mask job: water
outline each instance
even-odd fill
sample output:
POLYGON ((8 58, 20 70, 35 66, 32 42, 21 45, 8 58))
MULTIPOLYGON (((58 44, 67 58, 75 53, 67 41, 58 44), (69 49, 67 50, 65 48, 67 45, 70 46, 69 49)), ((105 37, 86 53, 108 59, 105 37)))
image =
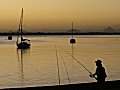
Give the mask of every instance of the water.
POLYGON ((67 53, 71 54, 78 60, 89 70, 94 73, 96 68, 94 60, 101 59, 103 62, 103 66, 105 67, 107 75, 107 80, 116 80, 120 79, 120 36, 114 35, 108 35, 90 36, 92 35, 83 36, 77 35, 76 37, 75 35, 76 42, 77 43, 73 45, 69 43, 70 41, 70 36, 26 36, 27 38, 31 40, 31 48, 26 50, 17 50, 17 48, 15 44, 16 42, 16 36, 13 37, 13 40, 7 40, 7 36, 0 36, 0 88, 17 87, 38 86, 58 85, 59 83, 58 76, 57 59, 58 57, 59 68, 60 80, 60 84, 78 83, 95 82, 95 80, 94 79, 89 77, 89 73, 79 64, 69 55, 67 53), (70 83, 67 76, 66 70, 67 69, 68 75, 70 79, 70 83), (65 61, 65 65, 64 67, 64 63, 65 61), (57 56, 56 54, 57 51, 57 56))

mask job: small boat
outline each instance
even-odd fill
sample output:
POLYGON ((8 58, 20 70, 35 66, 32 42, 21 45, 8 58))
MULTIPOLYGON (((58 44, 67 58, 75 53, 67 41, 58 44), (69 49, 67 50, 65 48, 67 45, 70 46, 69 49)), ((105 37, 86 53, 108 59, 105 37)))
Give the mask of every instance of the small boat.
POLYGON ((25 49, 30 48, 31 44, 30 45, 30 40, 28 39, 24 39, 23 36, 23 31, 22 33, 23 29, 23 7, 22 9, 21 16, 19 26, 17 40, 16 44, 19 50, 20 49, 25 49), (19 39, 20 39, 20 40, 19 41, 19 39))
POLYGON ((8 40, 12 40, 12 36, 10 34, 8 37, 8 40))
POLYGON ((73 37, 73 32, 74 34, 73 29, 73 21, 72 24, 72 39, 70 39, 70 43, 73 44, 77 43, 76 42, 74 38, 73 37))

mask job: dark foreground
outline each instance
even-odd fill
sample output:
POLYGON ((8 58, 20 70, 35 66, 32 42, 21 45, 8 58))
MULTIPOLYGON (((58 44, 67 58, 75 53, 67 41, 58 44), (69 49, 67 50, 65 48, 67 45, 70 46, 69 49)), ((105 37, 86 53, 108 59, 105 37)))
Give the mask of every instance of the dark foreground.
POLYGON ((88 83, 74 84, 63 85, 49 86, 37 87, 33 87, 19 88, 6 88, 12 90, 13 90, 17 89, 15 90, 22 89, 37 90, 120 90, 120 80, 116 80, 118 81, 108 81, 103 85, 99 85, 95 82, 91 83, 88 83))

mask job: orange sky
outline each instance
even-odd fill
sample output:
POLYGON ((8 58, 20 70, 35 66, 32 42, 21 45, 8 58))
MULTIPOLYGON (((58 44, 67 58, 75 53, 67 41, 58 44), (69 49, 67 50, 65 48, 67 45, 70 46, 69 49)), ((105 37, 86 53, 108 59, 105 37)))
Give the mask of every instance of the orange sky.
POLYGON ((71 22, 73 21, 75 25, 76 28, 86 28, 89 26, 95 25, 98 26, 107 26, 111 25, 120 24, 120 0, 0 0, 0 31, 16 31, 18 28, 19 21, 21 10, 23 7, 24 9, 24 27, 26 31, 32 31, 39 30, 37 31, 50 30, 67 30, 71 28, 71 22))

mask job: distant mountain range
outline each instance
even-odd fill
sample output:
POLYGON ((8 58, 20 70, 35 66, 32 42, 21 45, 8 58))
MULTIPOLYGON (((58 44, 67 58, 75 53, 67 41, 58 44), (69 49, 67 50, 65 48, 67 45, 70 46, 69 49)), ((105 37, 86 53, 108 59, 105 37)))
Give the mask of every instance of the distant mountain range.
MULTIPOLYGON (((96 29, 95 31, 95 29, 91 29, 91 28, 87 30, 85 29, 79 29, 81 30, 77 29, 73 29, 73 33, 77 33, 86 32, 105 32, 109 33, 120 32, 120 24, 116 24, 118 25, 109 26, 105 28, 96 29)), ((67 29, 66 33, 72 33, 72 29, 68 30, 67 29)))
MULTIPOLYGON (((74 29, 73 28, 73 33, 80 33, 80 30, 74 29)), ((72 29, 70 30, 68 30, 67 33, 72 33, 72 29)))
MULTIPOLYGON (((103 32, 106 33, 104 32, 111 33, 117 32, 115 33, 119 32, 120 34, 120 24, 114 24, 116 25, 104 26, 90 25, 85 27, 81 26, 82 27, 78 27, 73 29, 73 33, 88 33, 95 32, 93 33, 98 32, 98 33, 101 32, 99 33, 103 32)), ((28 30, 30 31, 26 30, 28 31, 22 31, 25 33, 72 33, 72 29, 70 28, 68 29, 60 29, 56 30, 58 29, 54 30, 28 30)), ((6 30, 4 30, 2 31, 1 29, 0 33, 2 34, 9 33, 15 34, 18 32, 14 30, 8 30, 10 31, 6 30)))
POLYGON ((107 32, 111 33, 116 32, 120 32, 120 28, 119 30, 118 26, 119 28, 118 24, 116 28, 115 26, 113 27, 114 26, 109 26, 106 28, 105 28, 103 32, 107 32))

